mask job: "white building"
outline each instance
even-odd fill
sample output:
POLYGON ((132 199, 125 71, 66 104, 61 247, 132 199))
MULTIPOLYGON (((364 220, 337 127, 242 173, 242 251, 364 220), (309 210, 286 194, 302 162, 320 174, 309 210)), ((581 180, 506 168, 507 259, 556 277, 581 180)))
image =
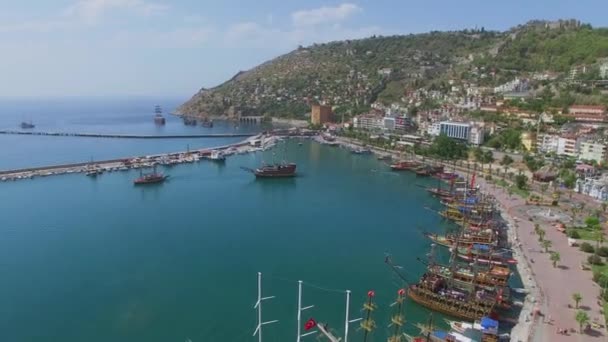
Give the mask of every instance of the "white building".
POLYGON ((354 118, 353 121, 354 128, 358 129, 375 130, 380 130, 384 128, 384 117, 368 114, 364 114, 366 115, 361 115, 354 118))
POLYGON ((471 127, 470 123, 454 122, 445 121, 440 123, 440 133, 455 139, 469 141, 471 127))
POLYGON ((580 145, 578 158, 582 160, 595 160, 599 164, 604 164, 606 160, 607 150, 606 145, 602 143, 588 142, 582 142, 580 145))
POLYGON ((471 127, 469 139, 469 143, 478 146, 482 144, 483 144, 484 140, 485 130, 483 126, 479 125, 472 125, 471 127))
POLYGON ((430 136, 439 136, 441 132, 441 123, 433 123, 428 127, 427 132, 430 136))
POLYGON ((558 139, 557 150, 557 154, 560 155, 564 155, 573 157, 577 157, 578 153, 577 148, 577 139, 573 137, 559 137, 558 139))
POLYGON ((600 73, 600 77, 603 79, 607 79, 608 77, 608 61, 601 65, 599 69, 600 73))
POLYGON ((555 135, 546 134, 542 134, 537 137, 537 141, 536 146, 537 146, 537 150, 542 153, 557 153, 559 137, 555 135))
POLYGON ((608 179, 604 178, 598 179, 589 178, 581 179, 576 180, 576 192, 584 194, 601 201, 608 201, 608 179))

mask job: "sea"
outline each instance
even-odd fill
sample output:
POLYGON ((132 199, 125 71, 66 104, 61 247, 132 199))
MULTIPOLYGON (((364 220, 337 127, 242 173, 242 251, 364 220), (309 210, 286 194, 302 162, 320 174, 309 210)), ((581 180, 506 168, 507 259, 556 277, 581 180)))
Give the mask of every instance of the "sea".
MULTIPOLYGON (((302 324, 310 318, 325 323, 338 337, 344 334, 346 289, 351 291, 349 319, 363 317, 362 307, 372 289, 377 309, 371 314, 377 327, 366 341, 384 341, 396 330, 390 323, 398 290, 421 277, 430 245, 423 232, 442 232, 453 227, 435 213, 442 205, 424 191, 423 186, 435 186, 438 181, 417 177, 410 172, 395 173, 372 155, 355 155, 346 149, 323 145, 307 140, 284 140, 268 151, 232 156, 223 164, 206 161, 163 168, 170 180, 157 186, 133 187, 136 171, 106 173, 94 179, 80 173, 0 183, 0 341, 140 342, 259 341, 253 335, 257 322, 258 271, 262 274, 262 297, 272 297, 262 302, 262 321, 278 321, 263 326, 263 341, 296 341, 298 282, 302 280, 302 306, 313 306, 302 312, 302 324), (259 180, 245 170, 279 158, 297 162, 297 178, 259 180), (388 254, 399 267, 400 277, 384 263, 388 254)), ((218 122, 211 128, 185 126, 178 117, 166 115, 167 125, 158 128, 153 122, 153 108, 157 103, 170 113, 183 99, 142 98, 30 100, 0 100, 0 129, 18 129, 19 122, 31 120, 39 131, 140 134, 191 134, 196 133, 257 132, 266 128, 259 126, 218 122)), ((150 140, 0 135, 0 169, 7 169, 116 158, 210 147, 234 142, 243 138, 164 139, 150 140)), ((405 332, 418 334, 415 324, 427 322, 431 312, 408 300, 404 305, 405 332)), ((362 340, 363 332, 355 321, 349 327, 349 340, 362 340)), ((442 315, 433 314, 434 325, 446 327, 442 315)), ((438 247, 436 258, 446 261, 447 250, 438 247)), ((514 286, 521 287, 520 279, 514 278, 514 286)), ((315 340, 315 336, 306 336, 301 341, 315 340)))

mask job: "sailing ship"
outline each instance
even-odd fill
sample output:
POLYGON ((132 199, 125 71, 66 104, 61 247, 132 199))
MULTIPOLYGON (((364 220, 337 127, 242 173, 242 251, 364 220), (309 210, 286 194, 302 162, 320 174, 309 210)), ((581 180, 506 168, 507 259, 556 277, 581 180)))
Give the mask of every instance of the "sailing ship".
POLYGON ((31 120, 28 122, 25 121, 21 122, 20 127, 23 129, 31 129, 35 128, 35 126, 32 122, 31 120))
POLYGON ((185 116, 184 115, 183 120, 184 125, 189 126, 196 126, 197 124, 197 120, 193 118, 185 116))
POLYGON ((296 163, 287 163, 283 162, 281 163, 276 163, 262 166, 253 170, 256 177, 261 178, 269 178, 290 177, 294 177, 296 174, 296 163))
POLYGON ((163 174, 156 171, 156 167, 155 165, 152 173, 144 174, 140 169, 140 177, 139 177, 133 181, 134 185, 139 185, 152 184, 161 183, 165 181, 168 177, 168 176, 163 174))
POLYGON ((420 163, 416 161, 412 160, 407 160, 409 161, 400 161, 389 166, 394 171, 399 171, 412 170, 420 166, 420 163))
POLYGON ((203 127, 212 128, 214 125, 213 120, 208 118, 209 117, 204 117, 202 121, 201 120, 201 124, 203 127))
POLYGON ((160 106, 161 105, 156 105, 154 110, 155 112, 155 114, 154 121, 156 125, 165 125, 165 121, 166 122, 164 117, 162 114, 162 110, 160 106))

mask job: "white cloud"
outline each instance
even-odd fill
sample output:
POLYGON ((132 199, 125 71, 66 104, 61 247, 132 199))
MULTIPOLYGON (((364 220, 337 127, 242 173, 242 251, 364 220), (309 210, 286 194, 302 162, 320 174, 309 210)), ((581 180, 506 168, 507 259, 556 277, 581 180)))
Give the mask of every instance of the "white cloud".
POLYGON ((351 3, 344 3, 334 7, 328 7, 324 6, 316 9, 308 10, 302 10, 292 13, 292 21, 295 26, 299 27, 320 25, 318 24, 334 23, 343 21, 362 11, 362 8, 355 4, 351 3))
POLYGON ((167 5, 147 2, 143 0, 82 0, 64 9, 64 14, 69 17, 75 18, 83 21, 87 23, 95 23, 107 12, 114 10, 123 10, 128 9, 138 14, 145 15, 157 14, 167 11, 170 7, 167 5))

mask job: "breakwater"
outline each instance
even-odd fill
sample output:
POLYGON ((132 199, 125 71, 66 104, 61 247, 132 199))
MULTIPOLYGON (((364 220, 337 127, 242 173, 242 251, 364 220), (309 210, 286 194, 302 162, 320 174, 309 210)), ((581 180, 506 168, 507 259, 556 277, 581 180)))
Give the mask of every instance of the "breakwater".
POLYGON ((91 133, 81 133, 59 132, 20 131, 15 130, 0 130, 0 134, 15 135, 25 135, 46 136, 69 137, 107 138, 138 139, 169 139, 202 138, 215 138, 238 137, 242 137, 244 138, 253 136, 256 134, 250 133, 228 133, 206 134, 192 134, 170 135, 149 135, 127 134, 113 134, 91 133))

